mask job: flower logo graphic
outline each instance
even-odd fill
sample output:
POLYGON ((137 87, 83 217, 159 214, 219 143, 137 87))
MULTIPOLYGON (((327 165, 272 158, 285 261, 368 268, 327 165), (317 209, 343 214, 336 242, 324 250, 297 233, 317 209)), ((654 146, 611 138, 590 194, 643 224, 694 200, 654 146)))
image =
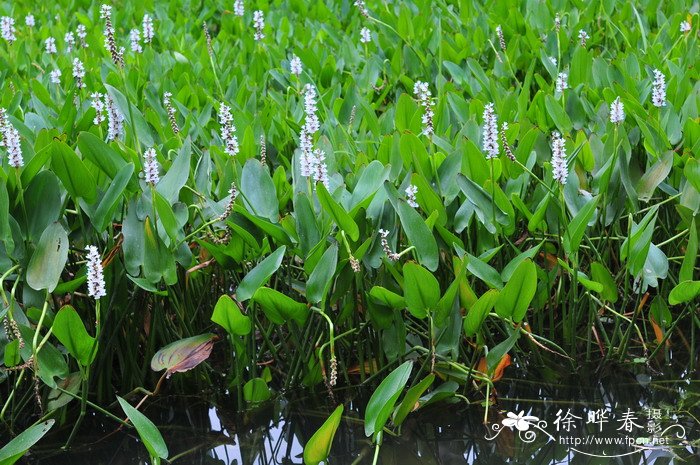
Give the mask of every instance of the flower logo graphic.
POLYGON ((517 415, 512 412, 507 412, 507 418, 503 419, 502 422, 503 426, 509 427, 512 430, 514 426, 518 431, 527 431, 530 427, 532 425, 539 421, 539 418, 535 416, 524 415, 524 411, 520 411, 517 415))

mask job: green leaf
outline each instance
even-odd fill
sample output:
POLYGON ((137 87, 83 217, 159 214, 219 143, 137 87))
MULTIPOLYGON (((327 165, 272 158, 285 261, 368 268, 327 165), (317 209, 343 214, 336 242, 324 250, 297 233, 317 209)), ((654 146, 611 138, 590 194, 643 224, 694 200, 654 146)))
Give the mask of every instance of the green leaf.
POLYGON ((165 174, 160 180, 156 186, 156 190, 171 204, 175 203, 178 199, 180 190, 186 184, 190 174, 191 152, 191 142, 188 137, 184 142, 177 157, 165 174))
POLYGON ((234 335, 243 336, 249 334, 252 329, 252 325, 250 317, 242 314, 240 309, 236 303, 227 295, 222 295, 218 300, 212 315, 211 320, 224 328, 229 334, 234 335))
POLYGON ((326 250, 321 258, 314 268, 309 277, 306 284, 306 297, 308 302, 313 303, 318 303, 325 299, 335 274, 337 263, 338 246, 335 242, 326 250))
POLYGON ((617 285, 610 271, 602 264, 598 262, 591 262, 591 274, 593 281, 600 283, 603 287, 601 295, 604 299, 612 303, 618 302, 618 294, 617 285))
POLYGON ((491 289, 482 295, 468 310, 464 320, 463 327, 466 336, 470 337, 475 335, 482 325, 491 310, 494 306, 499 296, 499 290, 491 289))
POLYGON ((406 307, 406 303, 404 297, 388 290, 383 287, 379 286, 373 286, 370 291, 369 295, 373 300, 379 304, 384 305, 388 307, 400 310, 406 307))
POLYGON ((171 244, 177 244, 178 240, 178 229, 179 231, 177 220, 170 204, 157 190, 152 190, 155 207, 158 217, 171 241, 171 244))
POLYGON ((700 191, 700 160, 693 158, 689 158, 685 165, 683 172, 688 181, 699 193, 700 191))
POLYGON ((252 158, 247 160, 241 175, 241 184, 240 189, 246 209, 253 214, 267 219, 273 223, 277 223, 279 218, 279 206, 274 183, 267 168, 262 165, 258 160, 252 158))
POLYGON ((107 227, 111 221, 117 208, 120 199, 133 174, 134 168, 134 164, 125 164, 118 172, 105 193, 91 218, 91 223, 97 232, 103 232, 107 227))
POLYGON ((545 100, 545 106, 548 113, 561 133, 566 135, 573 127, 572 123, 568 115, 559 103, 550 95, 546 95, 545 100))
POLYGON ((487 370, 490 375, 493 371, 497 366, 503 357, 508 353, 518 340, 521 334, 519 330, 513 329, 511 334, 508 338, 491 349, 486 356, 487 370))
POLYGON ((277 270, 281 264, 286 250, 286 246, 281 246, 259 263, 246 275, 239 285, 236 291, 236 296, 239 301, 243 302, 250 299, 254 295, 258 288, 264 285, 277 270))
POLYGON ((160 464, 160 459, 168 459, 168 449, 158 428, 142 413, 133 407, 125 400, 117 395, 118 401, 127 416, 134 426, 150 455, 156 464, 160 464))
POLYGON ((435 378, 435 374, 429 374, 419 383, 409 389, 399 405, 397 407, 393 415, 393 424, 397 426, 401 425, 410 412, 414 411, 416 409, 419 400, 422 395, 432 384, 435 378))
POLYGON ((496 223, 503 225, 508 224, 508 218, 506 214, 495 202, 490 194, 480 186, 470 179, 460 173, 457 177, 457 183, 469 202, 475 207, 475 211, 479 220, 490 233, 495 234, 497 230, 497 225, 493 223, 494 215, 496 223))
POLYGON ((698 235, 695 218, 690 222, 688 243, 679 273, 678 281, 687 281, 692 280, 698 251, 698 235))
POLYGON ((596 196, 585 204, 579 211, 569 224, 563 239, 564 246, 566 253, 570 255, 576 253, 578 250, 588 224, 593 216, 600 196, 596 196))
POLYGON ((58 223, 53 223, 46 228, 42 234, 37 247, 32 256, 28 265, 26 279, 29 286, 36 290, 44 290, 53 291, 57 285, 64 267, 67 261, 69 245, 68 237, 62 225, 58 223))
POLYGON ((189 371, 194 368, 208 358, 212 351, 215 335, 210 333, 200 335, 179 340, 167 345, 161 349, 152 357, 151 364, 151 369, 157 372, 166 369, 166 377, 170 377, 172 373, 189 371))
POLYGON ((2 179, 0 179, 0 242, 4 243, 6 251, 11 254, 14 249, 14 244, 11 227, 10 228, 9 202, 9 198, 6 186, 6 182, 2 179))
POLYGON ((253 300, 261 306, 268 319, 276 324, 281 324, 291 321, 296 321, 301 327, 305 324, 309 315, 309 309, 305 304, 298 302, 284 294, 271 288, 261 287, 254 293, 253 300))
POLYGON ((370 398, 365 411, 365 424, 364 428, 366 436, 375 436, 382 431, 394 408, 394 406, 406 384, 409 378, 412 368, 412 361, 406 361, 390 373, 380 384, 370 398))
POLYGON ((304 463, 307 465, 317 465, 321 462, 326 460, 329 456, 333 440, 341 420, 344 408, 344 404, 340 404, 329 417, 313 435, 308 441, 304 447, 303 456, 304 463))
POLYGON ((95 201, 97 193, 97 187, 94 179, 82 161, 73 150, 66 143, 55 141, 50 144, 51 158, 51 167, 53 171, 59 178, 71 197, 75 199, 82 198, 91 203, 95 201))
POLYGON ((646 171, 639 181, 636 187, 639 198, 639 200, 646 201, 650 200, 655 190, 668 175, 673 167, 674 151, 666 151, 663 156, 646 171))
POLYGON ((97 353, 96 340, 88 334, 82 321, 75 309, 71 306, 67 305, 62 308, 56 315, 52 327, 53 333, 70 354, 84 367, 90 365, 94 359, 97 353))
POLYGON ((674 287, 671 291, 668 298, 670 306, 691 301, 700 295, 700 281, 683 281, 674 287))
POLYGON ((13 465, 34 445, 51 429, 55 422, 54 418, 46 421, 36 424, 28 428, 3 446, 0 450, 0 465, 13 465))
POLYGON ((537 276, 535 264, 530 259, 526 259, 517 268, 505 286, 501 291, 495 305, 497 314, 503 318, 512 318, 516 323, 522 321, 537 289, 537 276))
POLYGON ((144 249, 143 252, 143 267, 145 278, 155 285, 163 279, 167 284, 171 285, 178 281, 174 256, 163 243, 153 227, 151 218, 147 216, 143 226, 144 249))
POLYGON ((260 378, 254 378, 245 383, 243 390, 243 393, 245 401, 254 404, 260 403, 268 400, 271 396, 271 392, 264 379, 260 378))
POLYGON ((357 241, 359 237, 359 230, 357 224, 343 208, 343 207, 334 200, 328 192, 323 184, 324 183, 317 183, 316 190, 319 202, 325 211, 330 214, 337 226, 345 232, 353 241, 357 241))
POLYGON ((421 266, 413 262, 409 262, 403 267, 404 283, 404 297, 409 311, 417 318, 426 318, 428 314, 436 309, 440 298, 440 289, 438 281, 433 274, 421 266))
POLYGON ((112 180, 128 163, 111 147, 94 134, 87 132, 80 132, 77 144, 83 159, 88 160, 94 164, 112 180))

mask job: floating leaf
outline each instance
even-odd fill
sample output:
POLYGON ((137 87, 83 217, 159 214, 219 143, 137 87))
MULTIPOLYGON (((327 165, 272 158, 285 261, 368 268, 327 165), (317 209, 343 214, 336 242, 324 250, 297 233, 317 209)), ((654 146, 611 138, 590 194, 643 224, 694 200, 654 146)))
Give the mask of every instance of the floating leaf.
POLYGON ((204 361, 210 356, 213 346, 215 335, 208 333, 179 340, 172 343, 159 350, 153 357, 151 361, 151 369, 155 371, 159 371, 166 369, 166 377, 169 378, 173 373, 189 371, 204 361))

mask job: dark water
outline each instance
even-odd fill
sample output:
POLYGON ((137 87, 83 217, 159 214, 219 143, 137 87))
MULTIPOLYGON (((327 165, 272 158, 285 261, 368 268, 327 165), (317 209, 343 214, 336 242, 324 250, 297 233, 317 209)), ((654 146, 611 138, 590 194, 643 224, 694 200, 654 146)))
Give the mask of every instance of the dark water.
MULTIPOLYGON (((567 369, 553 364, 546 368, 508 368, 502 381, 497 382, 496 405, 490 408, 488 427, 484 426, 483 395, 471 394, 472 404, 443 402, 412 413, 402 427, 400 437, 387 437, 380 450, 378 463, 402 465, 419 464, 491 464, 511 463, 534 464, 700 464, 700 383, 696 375, 682 366, 664 370, 665 375, 643 364, 623 367, 583 367, 575 374, 566 374, 567 369), (520 420, 520 427, 527 421, 527 431, 502 426, 508 412, 521 413, 538 418, 520 420)), ((161 397, 149 402, 144 411, 161 429, 175 464, 301 464, 303 446, 336 405, 325 395, 300 397, 288 392, 284 399, 278 399, 248 413, 237 413, 227 398, 212 401, 199 397, 161 397)), ((102 416, 92 416, 81 431, 79 442, 68 452, 61 452, 53 441, 64 440, 72 425, 56 428, 29 459, 29 463, 45 465, 80 464, 145 464, 149 462, 146 451, 134 431, 115 431, 115 424, 102 416)), ((352 389, 338 389, 334 401, 345 403, 345 415, 334 441, 329 464, 372 463, 374 449, 363 433, 362 420, 368 393, 352 389)))

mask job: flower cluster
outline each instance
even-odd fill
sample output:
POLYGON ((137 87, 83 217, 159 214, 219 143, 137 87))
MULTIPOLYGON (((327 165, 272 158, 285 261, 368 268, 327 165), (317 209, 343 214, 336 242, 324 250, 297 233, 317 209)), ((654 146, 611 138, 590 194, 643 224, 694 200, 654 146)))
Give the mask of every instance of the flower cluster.
POLYGON ((3 16, 0 20, 0 33, 3 39, 7 41, 11 45, 16 39, 16 30, 14 25, 15 21, 12 17, 3 16))
POLYGON ((239 152, 239 144, 236 134, 236 128, 233 121, 233 117, 231 113, 231 109, 225 104, 221 102, 218 114, 219 116, 219 122, 221 126, 221 138, 225 146, 224 150, 228 155, 233 156, 237 155, 239 152))
POLYGON ((423 134, 430 136, 434 133, 434 123, 433 119, 434 117, 432 95, 426 82, 416 81, 413 88, 414 93, 419 100, 421 105, 424 107, 424 113, 422 117, 422 122, 424 127, 423 134))
POLYGON ((566 72, 562 72, 558 74, 556 81, 555 88, 555 92, 558 94, 562 94, 565 89, 569 88, 568 81, 568 75, 566 72))
POLYGON ((504 151, 506 155, 511 161, 515 162, 516 158, 514 154, 510 145, 507 140, 506 132, 508 129, 508 123, 504 121, 501 126, 500 135, 504 151))
POLYGON ((619 95, 613 102, 610 106, 610 121, 615 124, 620 124, 624 121, 625 117, 624 109, 624 105, 621 101, 619 95))
POLYGON ((260 10, 255 10, 253 16, 253 22, 255 30, 254 37, 255 41, 259 41, 265 38, 265 35, 263 31, 265 26, 264 17, 264 13, 260 10))
POLYGON ((556 181, 563 185, 567 184, 568 172, 566 157, 565 141, 558 132, 554 132, 552 142, 552 156, 551 163, 553 172, 553 176, 556 181))
POLYGON ((150 15, 144 14, 142 22, 142 27, 144 43, 151 43, 154 37, 154 32, 153 21, 150 15))
POLYGON ((393 252, 389 244, 387 239, 389 234, 389 230, 379 229, 378 231, 380 235, 382 247, 389 260, 393 261, 397 261, 400 257, 398 253, 393 252))
POLYGON ((140 43, 141 37, 141 33, 139 29, 135 28, 130 30, 130 36, 131 51, 135 53, 142 53, 143 49, 140 43))
POLYGON ((96 110, 96 114, 93 120, 93 124, 99 125, 106 120, 106 107, 104 101, 106 96, 98 92, 91 93, 91 106, 96 110))
POLYGON ((666 91, 665 76, 657 69, 653 70, 654 77, 652 93, 652 101, 653 105, 660 108, 666 105, 666 91))
POLYGON ((65 33, 64 37, 64 41, 66 45, 66 53, 68 53, 72 52, 75 47, 76 43, 75 37, 74 33, 70 31, 65 33))
POLYGON ((156 156, 156 152, 154 148, 148 148, 144 153, 144 163, 143 168, 144 178, 146 182, 152 186, 154 186, 158 183, 160 178, 158 164, 156 156))
POLYGON ((302 71, 302 63, 299 57, 295 55, 293 55, 291 60, 290 61, 290 70, 291 74, 296 76, 298 77, 301 75, 302 71))
POLYGON ((96 299, 106 296, 103 266, 100 257, 98 249, 93 245, 86 246, 87 256, 87 271, 88 295, 96 299))
POLYGON ((45 40, 44 44, 45 46, 45 50, 47 54, 53 54, 57 53, 57 51, 56 42, 54 37, 49 37, 45 40))
POLYGON ((174 134, 179 134, 180 130, 175 117, 176 111, 172 104, 171 99, 173 94, 169 92, 165 92, 163 96, 163 103, 165 107, 168 117, 171 128, 174 134))
POLYGON ((18 168, 22 167, 24 163, 22 151, 20 143, 20 134, 8 119, 5 108, 0 108, 0 135, 3 137, 0 140, 0 146, 5 146, 8 156, 8 162, 11 167, 18 168))
POLYGON ((369 12, 363 0, 357 0, 353 3, 358 9, 359 10, 361 15, 366 18, 369 18, 369 12))
POLYGON ((556 67, 558 63, 557 59, 555 57, 551 56, 550 55, 549 59, 552 64, 556 67))
POLYGON ((232 212, 234 207, 235 201, 238 196, 238 191, 235 182, 232 182, 231 186, 228 192, 229 194, 229 200, 225 209, 223 213, 219 216, 219 221, 224 221, 232 212))
POLYGON ((680 32, 683 33, 689 33, 692 27, 690 22, 686 21, 682 21, 680 25, 680 32))
POLYGON ((76 29, 76 33, 79 39, 80 39, 80 43, 82 48, 88 48, 89 46, 86 41, 87 33, 86 26, 82 24, 79 24, 76 29))
POLYGON ((105 40, 105 48, 109 51, 113 61, 118 66, 122 68, 124 64, 122 51, 117 48, 114 29, 111 18, 111 5, 103 4, 100 10, 100 18, 105 20, 105 28, 104 32, 105 40))
POLYGON ((50 72, 49 77, 50 75, 50 82, 54 84, 60 84, 60 79, 62 74, 60 70, 61 69, 55 69, 50 72))
POLYGON ((234 3, 233 7, 234 15, 240 17, 244 16, 244 12, 245 12, 243 0, 235 0, 234 3))
POLYGON ((416 196, 418 192, 418 187, 412 184, 405 189, 406 198, 408 205, 409 205, 414 208, 418 208, 419 206, 416 200, 416 196))
POLYGON ((305 120, 301 130, 300 139, 300 148, 301 152, 300 161, 300 172, 303 177, 311 177, 314 182, 322 182, 324 186, 329 187, 329 181, 327 169, 327 165, 325 162, 325 153, 320 149, 314 149, 313 145, 314 141, 314 134, 320 130, 320 121, 317 115, 316 91, 311 84, 307 84, 304 88, 304 98, 305 120))
POLYGON ((212 39, 206 22, 207 21, 203 22, 203 30, 205 35, 207 47, 207 50, 210 57, 213 58, 214 54, 213 53, 212 43, 212 39))
POLYGON ((582 29, 580 31, 579 29, 578 37, 580 41, 581 46, 585 48, 586 46, 586 42, 590 37, 586 31, 582 29))
POLYGON ((72 75, 75 79, 76 83, 76 87, 80 89, 85 88, 84 78, 85 76, 85 71, 84 66, 82 62, 79 58, 74 58, 72 65, 72 75))
POLYGON ((35 17, 31 14, 29 14, 25 16, 25 24, 27 27, 32 28, 35 26, 35 17))
POLYGON ((560 30, 561 26, 561 18, 559 13, 556 13, 554 21, 555 32, 556 30, 557 34, 560 30))
POLYGON ((371 33, 370 31, 367 27, 363 27, 360 32, 360 42, 363 43, 367 43, 371 42, 371 33))
POLYGON ((498 118, 495 112, 493 103, 488 103, 485 107, 483 112, 484 126, 482 132, 482 143, 483 149, 486 153, 486 159, 490 159, 497 158, 499 154, 498 135, 498 118))
POLYGON ((261 164, 265 165, 266 163, 266 153, 267 153, 266 149, 266 145, 265 136, 261 134, 260 139, 260 147, 261 145, 260 152, 260 160, 261 164))
POLYGON ((108 122, 108 131, 107 140, 110 141, 118 139, 123 134, 124 130, 123 125, 124 117, 119 110, 118 110, 114 101, 108 93, 104 96, 108 122))
POLYGON ((505 53, 506 50, 506 44, 503 33, 502 28, 499 24, 496 28, 496 31, 500 47, 505 53))

